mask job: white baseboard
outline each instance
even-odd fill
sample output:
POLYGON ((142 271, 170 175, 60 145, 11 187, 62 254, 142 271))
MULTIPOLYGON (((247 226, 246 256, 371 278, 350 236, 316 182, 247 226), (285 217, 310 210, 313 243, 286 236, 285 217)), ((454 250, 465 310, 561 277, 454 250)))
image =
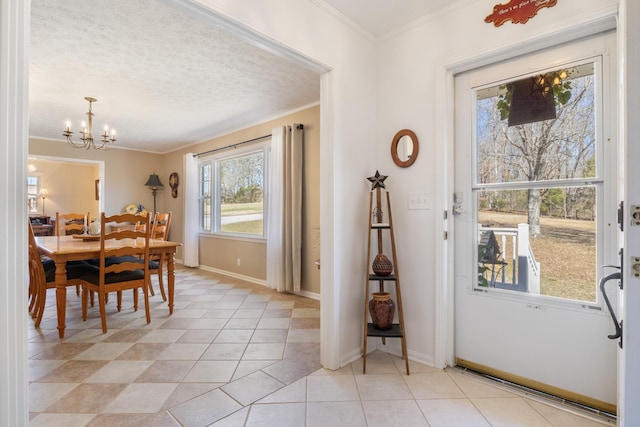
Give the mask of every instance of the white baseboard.
POLYGON ((268 287, 267 282, 263 280, 252 277, 239 274, 211 267, 200 265, 198 268, 202 270, 224 275, 256 284, 268 287))

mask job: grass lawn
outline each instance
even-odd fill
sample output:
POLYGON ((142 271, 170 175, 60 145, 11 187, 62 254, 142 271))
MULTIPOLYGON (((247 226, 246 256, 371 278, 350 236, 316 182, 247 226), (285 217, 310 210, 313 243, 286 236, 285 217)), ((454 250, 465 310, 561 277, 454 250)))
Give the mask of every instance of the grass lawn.
POLYGON ((260 213, 263 211, 263 202, 255 202, 253 203, 243 203, 221 204, 221 216, 244 215, 260 213))
MULTIPOLYGON (((584 301, 595 302, 597 289, 596 242, 596 225, 594 221, 569 220, 556 218, 541 217, 541 234, 529 240, 535 257, 541 266, 541 294, 584 301)), ((518 223, 527 223, 527 216, 489 211, 480 211, 479 216, 479 222, 488 227, 503 227, 516 228, 518 223)), ((511 248, 501 249, 510 264, 511 248)))
POLYGON ((263 220, 256 220, 254 221, 247 221, 228 224, 222 225, 222 231, 225 232, 236 233, 257 234, 261 235, 263 232, 263 220))

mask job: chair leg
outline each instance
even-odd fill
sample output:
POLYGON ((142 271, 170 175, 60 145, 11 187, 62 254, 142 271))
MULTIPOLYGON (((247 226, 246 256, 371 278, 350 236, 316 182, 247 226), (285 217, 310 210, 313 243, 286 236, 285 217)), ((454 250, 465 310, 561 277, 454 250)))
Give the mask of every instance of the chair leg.
POLYGON ((158 275, 159 285, 163 301, 167 301, 167 299, 164 287, 163 280, 163 264, 164 256, 163 254, 158 262, 159 267, 158 270, 158 275))
POLYGON ((102 322, 102 327, 103 333, 107 333, 106 316, 106 312, 105 295, 104 290, 100 290, 98 294, 98 298, 99 302, 101 318, 102 322))
POLYGON ((78 283, 76 286, 76 295, 79 296, 80 296, 80 286, 78 283))
MULTIPOLYGON (((117 291, 117 311, 119 312, 121 311, 122 301, 122 291, 117 291)), ((134 298, 135 300, 135 295, 134 298)))
POLYGON ((145 311, 147 323, 148 325, 150 322, 150 315, 149 300, 149 296, 148 291, 145 286, 145 288, 143 290, 144 301, 145 305, 145 311))
POLYGON ((35 315, 36 313, 35 319, 36 318, 34 326, 39 328, 42 319, 45 308, 46 302, 46 295, 47 291, 46 286, 42 286, 36 290, 35 315))
POLYGON ((148 285, 149 291, 151 296, 155 296, 155 293, 152 284, 151 277, 149 277, 148 285))
POLYGON ((86 286, 83 286, 82 289, 82 297, 81 295, 82 301, 82 317, 83 321, 86 321, 87 317, 88 301, 88 292, 86 286))
MULTIPOLYGON (((133 291, 133 297, 134 307, 134 311, 137 311, 138 309, 138 303, 139 299, 138 296, 139 292, 138 288, 134 288, 133 291)), ((148 295, 148 287, 146 286, 142 286, 144 294, 147 295, 148 295)))

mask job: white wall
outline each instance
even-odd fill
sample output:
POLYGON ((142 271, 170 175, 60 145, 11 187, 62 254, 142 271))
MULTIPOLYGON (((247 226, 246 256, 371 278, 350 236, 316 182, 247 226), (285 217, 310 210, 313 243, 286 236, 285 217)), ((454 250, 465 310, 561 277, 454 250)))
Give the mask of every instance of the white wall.
MULTIPOLYGON (((339 365, 343 364, 360 356, 366 230, 365 219, 369 187, 364 179, 378 169, 390 178, 385 182, 391 194, 402 284, 408 347, 410 358, 443 367, 447 329, 436 300, 446 303, 443 232, 442 210, 448 209, 449 187, 447 162, 450 150, 452 118, 449 114, 451 103, 447 67, 453 71, 547 46, 611 25, 617 9, 617 0, 564 0, 552 8, 543 9, 525 25, 506 23, 498 28, 484 22, 493 5, 475 0, 461 0, 437 15, 425 18, 379 40, 375 50, 369 39, 334 20, 324 11, 307 2, 281 1, 277 12, 258 1, 198 0, 219 13, 330 67, 330 92, 323 92, 322 113, 332 112, 332 117, 323 117, 321 174, 329 180, 321 190, 322 284, 322 309, 337 308, 335 313, 323 313, 323 345, 330 334, 339 336, 339 365), (406 170, 392 164, 389 149, 394 133, 403 128, 413 129, 420 140, 420 154, 415 164, 406 170), (430 210, 407 210, 407 195, 415 190, 432 194, 430 210), (331 331, 327 314, 337 323, 331 331), (376 102, 377 112, 368 102, 376 102)), ((399 354, 399 343, 391 343, 386 347, 399 354)), ((334 366, 323 353, 323 364, 334 366)))
POLYGON ((447 88, 446 68, 461 72, 475 62, 495 61, 492 56, 497 58, 518 54, 599 28, 599 23, 613 25, 617 4, 616 0, 564 0, 552 8, 542 9, 526 24, 512 24, 508 22, 497 28, 483 21, 491 12, 493 3, 474 1, 462 1, 437 15, 414 24, 380 41, 377 67, 379 93, 377 139, 377 164, 390 175, 388 188, 393 191, 394 219, 399 256, 402 261, 404 313, 410 357, 442 367, 446 360, 436 353, 437 333, 447 319, 436 314, 440 308, 437 302, 443 292, 445 273, 440 262, 446 249, 442 242, 443 210, 449 210, 452 192, 448 178, 447 156, 451 156, 451 140, 452 117, 450 113, 452 89, 447 88), (420 154, 411 168, 403 169, 393 165, 389 150, 394 133, 403 128, 413 129, 420 141, 420 154), (431 195, 433 209, 426 211, 407 210, 407 192, 420 191, 431 195))
POLYGON ((364 279, 366 251, 366 236, 369 184, 365 178, 375 173, 376 139, 376 94, 375 44, 368 38, 348 27, 311 2, 296 0, 280 0, 275 9, 273 3, 260 0, 195 0, 200 3, 282 45, 321 64, 325 64, 331 71, 323 77, 321 85, 321 187, 320 192, 321 214, 321 330, 322 336, 321 361, 325 367, 335 369, 360 356, 362 335, 362 313, 364 301, 364 279))

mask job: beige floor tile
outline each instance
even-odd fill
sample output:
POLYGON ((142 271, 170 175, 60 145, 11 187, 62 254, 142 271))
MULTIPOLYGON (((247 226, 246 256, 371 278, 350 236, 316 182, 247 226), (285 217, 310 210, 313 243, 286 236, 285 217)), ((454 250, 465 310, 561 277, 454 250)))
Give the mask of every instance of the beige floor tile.
POLYGON ((42 378, 66 363, 66 360, 28 360, 28 381, 38 381, 42 378))
POLYGON ((28 388, 29 392, 29 412, 41 412, 75 388, 79 384, 75 383, 31 383, 28 388))
POLYGON ((481 414, 468 399, 434 399, 432 400, 418 400, 417 402, 431 427, 465 427, 469 426, 480 427, 490 427, 490 425, 481 414))
POLYGON ((233 427, 258 426, 379 426, 394 425, 469 426, 531 425, 578 426, 615 425, 615 420, 600 424, 607 417, 583 416, 579 410, 522 397, 488 381, 454 369, 441 370, 410 360, 411 375, 406 376, 404 359, 386 352, 399 352, 399 340, 392 340, 384 350, 371 351, 367 357, 367 375, 362 374, 363 358, 335 371, 320 368, 319 301, 288 294, 280 294, 268 288, 204 271, 177 266, 175 311, 171 316, 159 293, 149 300, 153 320, 147 325, 143 308, 133 312, 131 293, 125 293, 122 312, 115 311, 115 298, 108 307, 108 333, 102 334, 99 310, 92 309, 86 322, 81 320, 81 303, 72 291, 67 294, 67 328, 64 341, 58 338, 54 289, 50 291, 45 317, 39 329, 34 329, 32 318, 28 318, 30 413, 31 425, 154 427, 202 426, 233 427))
POLYGON ((39 415, 30 421, 29 426, 32 427, 82 427, 87 426, 90 421, 95 417, 95 414, 67 414, 49 413, 39 414, 39 415))
POLYGON ((134 344, 130 342, 122 343, 124 342, 99 342, 81 353, 72 358, 72 360, 113 360, 130 348, 134 344))
POLYGON ((122 427, 139 427, 143 426, 164 427, 179 427, 179 425, 175 419, 166 411, 153 414, 99 414, 92 419, 87 425, 87 427, 111 427, 115 426, 122 427))
POLYGON ((212 343, 247 343, 250 341, 254 331, 253 329, 245 330, 233 329, 229 330, 225 329, 226 330, 221 330, 212 343))
POLYGON ((266 396, 257 402, 259 403, 295 403, 306 402, 306 378, 302 378, 266 396))
POLYGON ((226 394, 217 389, 210 392, 206 393, 184 403, 169 409, 169 411, 180 423, 183 427, 198 427, 207 426, 241 409, 243 407, 226 394))
POLYGON ((156 413, 160 411, 164 403, 177 387, 177 383, 134 383, 128 385, 109 405, 105 407, 103 412, 110 413, 156 413))
POLYGON ((181 361, 171 360, 170 360, 152 362, 148 368, 135 377, 135 382, 154 383, 178 383, 182 381, 197 362, 190 360, 181 361))
MULTIPOLYGON (((393 360, 393 356, 387 353, 377 350, 367 354, 366 365, 366 373, 369 374, 392 373, 400 373, 393 360)), ((359 373, 363 373, 363 359, 361 358, 355 361, 351 364, 354 372, 359 373)))
POLYGON ((502 388, 498 385, 491 385, 487 380, 480 378, 475 378, 469 375, 453 372, 447 372, 451 378, 464 393, 466 397, 471 398, 496 397, 517 397, 519 396, 502 388))
POLYGON ((225 384, 226 383, 180 383, 166 401, 163 406, 163 409, 168 409, 188 401, 216 389, 225 384))
POLYGON ((290 329, 287 338, 287 342, 320 342, 320 329, 290 329))
POLYGON ((221 330, 215 329, 203 329, 199 330, 187 330, 177 339, 176 343, 205 343, 209 344, 214 340, 220 331, 221 330))
POLYGON ((119 360, 155 360, 169 345, 169 343, 136 343, 123 353, 116 358, 119 360))
POLYGON ((198 361, 183 381, 187 382, 229 382, 238 364, 238 361, 198 361))
POLYGON ((290 322, 290 318, 266 318, 264 317, 258 322, 257 329, 288 329, 290 322))
POLYGON ((522 425, 533 427, 548 427, 553 425, 548 421, 521 398, 476 398, 470 400, 493 427, 506 427, 522 425))
POLYGON ((202 355, 201 360, 241 360, 248 344, 240 343, 214 343, 210 345, 202 355))
POLYGON ((127 384, 113 384, 101 383, 99 384, 80 384, 64 396, 64 398, 57 401, 47 408, 45 412, 83 413, 98 413, 103 411, 127 386, 127 384))
POLYGON ((291 317, 296 318, 319 318, 320 316, 320 312, 318 309, 312 308, 294 308, 291 317))
POLYGON ((37 380, 40 382, 78 383, 82 382, 108 363, 108 361, 99 361, 87 360, 85 361, 68 361, 37 380))
POLYGON ((242 360, 278 360, 283 358, 285 343, 251 343, 247 345, 244 355, 242 356, 242 360))
POLYGON ((283 329, 276 329, 274 330, 264 329, 254 331, 251 337, 250 342, 255 343, 277 343, 286 342, 287 340, 288 331, 283 329))
POLYGON ((189 329, 223 329, 229 319, 207 318, 203 318, 197 320, 190 325, 189 329))
POLYGON ((397 374, 357 374, 354 376, 361 400, 401 400, 414 399, 401 375, 397 374))
POLYGON ((284 387, 284 384, 261 371, 257 371, 247 376, 241 378, 221 387, 222 390, 244 406, 246 406, 258 400, 271 393, 284 387))
POLYGON ((89 383, 129 383, 139 377, 153 362, 149 360, 143 361, 119 361, 115 360, 108 363, 86 379, 84 382, 89 383))
POLYGON ((139 339, 137 342, 144 343, 142 342, 151 343, 172 343, 177 341, 185 332, 185 330, 161 329, 155 329, 157 330, 152 330, 147 334, 139 339))
POLYGON ((264 312, 264 309, 258 308, 240 308, 233 314, 232 318, 238 318, 259 319, 264 312))
POLYGON ((349 401, 360 400, 354 377, 353 375, 317 375, 307 377, 307 401, 312 402, 349 401))
POLYGON ((603 425, 614 426, 617 424, 598 419, 594 416, 589 416, 580 414, 576 411, 570 408, 560 409, 559 407, 549 405, 529 399, 525 399, 528 404, 533 407, 536 411, 542 415, 554 426, 571 427, 602 427, 603 425))
POLYGON ((366 427, 367 424, 361 402, 310 402, 307 406, 307 410, 306 427, 346 426, 353 427, 366 427))
POLYGON ((254 329, 258 323, 259 318, 232 318, 225 324, 224 329, 240 329, 238 330, 254 329))
POLYGON ((415 399, 446 399, 465 398, 464 394, 447 373, 418 373, 403 377, 415 399))
POLYGON ((247 418, 245 426, 250 427, 258 426, 263 427, 299 427, 305 425, 305 409, 306 405, 303 403, 281 403, 279 404, 256 404, 252 405, 247 418))
POLYGON ((261 360, 253 361, 240 361, 233 375, 232 380, 233 381, 265 368, 277 362, 272 360, 261 360))
POLYGON ((376 401, 366 401, 362 402, 368 426, 371 427, 401 426, 424 427, 428 427, 428 424, 417 404, 415 400, 389 400, 383 405, 376 401))
POLYGON ((201 343, 172 343, 164 351, 157 356, 157 360, 198 360, 203 355, 209 344, 201 343))

